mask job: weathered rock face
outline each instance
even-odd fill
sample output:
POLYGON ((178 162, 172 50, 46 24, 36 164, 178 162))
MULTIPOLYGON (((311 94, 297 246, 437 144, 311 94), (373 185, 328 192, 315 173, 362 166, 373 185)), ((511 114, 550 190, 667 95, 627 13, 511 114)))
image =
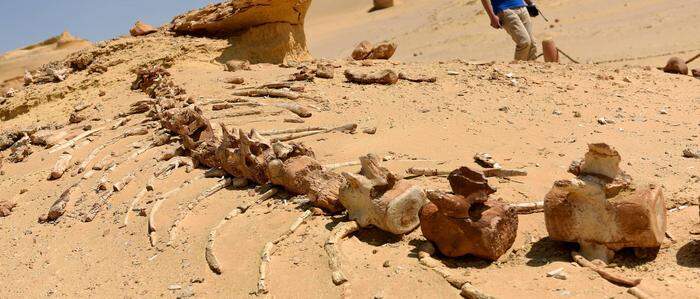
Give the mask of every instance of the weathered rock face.
POLYGON ((496 191, 488 185, 486 178, 482 174, 465 167, 463 167, 452 172, 448 178, 455 194, 439 191, 428 191, 428 198, 431 203, 426 204, 420 211, 421 230, 426 238, 435 243, 439 251, 443 254, 450 257, 457 257, 469 254, 491 260, 496 260, 506 252, 513 244, 517 235, 518 219, 516 212, 505 204, 497 200, 489 199, 489 195, 496 191))
POLYGON ((380 166, 381 159, 377 155, 370 155, 360 157, 362 168, 359 174, 343 172, 346 181, 340 188, 340 202, 347 208, 349 218, 356 221, 362 227, 374 226, 394 234, 405 234, 415 229, 419 224, 418 212, 427 201, 425 193, 423 189, 405 180, 399 179, 385 168, 380 166))
POLYGON ((652 186, 634 187, 631 178, 619 168, 621 158, 618 152, 606 144, 590 144, 588 152, 583 160, 574 162, 568 171, 577 176, 575 179, 557 181, 545 198, 545 219, 550 238, 555 240, 580 243, 582 255, 590 260, 599 259, 605 262, 614 256, 614 252, 626 247, 639 248, 658 248, 664 238, 666 227, 666 210, 663 196, 660 188, 652 186))
POLYGON ((306 13, 312 0, 233 0, 222 3, 213 4, 199 10, 192 11, 173 18, 171 30, 179 34, 228 38, 231 45, 219 58, 223 62, 234 59, 239 60, 246 60, 252 63, 259 63, 263 62, 274 63, 303 60, 310 58, 306 45, 306 39, 304 31, 304 21, 306 13))

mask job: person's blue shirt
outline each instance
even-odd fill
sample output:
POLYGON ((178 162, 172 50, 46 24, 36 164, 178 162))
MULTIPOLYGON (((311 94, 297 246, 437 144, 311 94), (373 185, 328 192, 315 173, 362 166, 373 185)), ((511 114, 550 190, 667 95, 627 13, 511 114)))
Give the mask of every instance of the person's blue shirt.
POLYGON ((524 0, 491 0, 491 3, 494 10, 494 14, 498 14, 504 10, 508 9, 524 7, 526 6, 524 0))

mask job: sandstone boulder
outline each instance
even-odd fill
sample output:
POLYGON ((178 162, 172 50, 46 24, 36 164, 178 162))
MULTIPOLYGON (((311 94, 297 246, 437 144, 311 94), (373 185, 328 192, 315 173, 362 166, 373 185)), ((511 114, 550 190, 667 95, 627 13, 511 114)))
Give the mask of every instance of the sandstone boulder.
POLYGON ((224 38, 228 38, 231 46, 223 53, 219 60, 223 62, 234 59, 239 60, 246 60, 252 63, 281 63, 292 61, 306 60, 310 58, 306 45, 306 39, 304 31, 304 21, 306 13, 312 0, 232 0, 221 3, 208 5, 204 8, 192 11, 174 18, 171 24, 171 30, 178 34, 182 34, 224 38))
POLYGON ((517 235, 518 219, 516 212, 505 204, 488 196, 496 191, 489 186, 484 175, 465 167, 452 171, 448 178, 454 193, 450 193, 439 191, 429 191, 427 195, 430 202, 423 207, 420 212, 421 229, 425 237, 434 243, 441 253, 450 257, 457 257, 469 254, 491 260, 496 260, 506 252, 513 244, 517 235))
POLYGON ((375 46, 371 42, 367 41, 362 41, 356 46, 351 55, 354 60, 377 59, 381 59, 385 60, 390 59, 394 55, 398 45, 393 42, 382 42, 375 46))
POLYGON ((589 144, 589 150, 583 160, 574 162, 569 170, 577 178, 557 181, 544 199, 545 221, 550 238, 555 240, 580 243, 581 253, 589 260, 599 259, 606 262, 613 257, 615 251, 628 247, 635 248, 659 248, 665 236, 666 224, 666 213, 665 204, 661 189, 652 185, 644 186, 633 186, 632 178, 623 172, 619 166, 621 157, 617 151, 606 144, 589 144))

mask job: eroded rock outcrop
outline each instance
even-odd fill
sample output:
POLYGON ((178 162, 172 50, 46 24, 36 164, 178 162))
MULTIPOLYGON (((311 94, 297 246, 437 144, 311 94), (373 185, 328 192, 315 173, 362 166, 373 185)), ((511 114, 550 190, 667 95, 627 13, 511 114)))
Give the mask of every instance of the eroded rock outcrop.
POLYGON ((201 9, 192 11, 174 18, 172 22, 171 30, 178 34, 182 34, 223 38, 228 38, 231 45, 220 57, 221 62, 232 60, 245 60, 254 63, 279 63, 309 59, 310 55, 306 46, 306 39, 304 31, 304 21, 306 13, 312 0, 233 0, 222 3, 213 4, 201 9))
POLYGON ((142 36, 143 36, 157 32, 157 29, 150 25, 142 22, 139 19, 130 30, 130 35, 135 37, 142 36))
POLYGON ((359 174, 344 172, 345 182, 340 188, 340 201, 347 210, 350 219, 356 221, 360 227, 374 226, 394 234, 405 234, 415 229, 419 224, 418 212, 427 201, 426 194, 422 188, 406 180, 398 178, 388 170, 380 165, 381 158, 371 154, 359 158, 362 166, 359 174))
POLYGON ((634 186, 631 177, 623 172, 619 166, 622 157, 615 149, 603 143, 589 145, 589 150, 583 160, 574 162, 569 170, 576 178, 556 181, 552 189, 545 197, 545 219, 550 238, 555 240, 580 243, 581 253, 589 260, 599 259, 606 262, 613 257, 615 251, 628 247, 635 248, 659 248, 664 238, 666 227, 666 210, 661 188, 652 185, 634 186))
POLYGON ((428 240, 433 242, 441 253, 450 257, 457 257, 469 254, 491 260, 496 260, 506 252, 512 245, 516 238, 518 223, 518 217, 515 211, 499 200, 489 198, 496 190, 489 186, 487 180, 483 174, 472 170, 465 166, 452 172, 448 177, 453 193, 449 193, 441 191, 429 191, 427 195, 430 202, 423 207, 420 212, 421 229, 424 235, 428 240))

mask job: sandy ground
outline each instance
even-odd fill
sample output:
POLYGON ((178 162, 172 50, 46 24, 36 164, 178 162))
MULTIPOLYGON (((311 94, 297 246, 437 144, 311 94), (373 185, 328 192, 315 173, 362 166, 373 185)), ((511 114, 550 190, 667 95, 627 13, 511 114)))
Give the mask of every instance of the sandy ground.
MULTIPOLYGON (((700 160, 682 158, 682 149, 700 144, 700 81, 687 76, 667 75, 651 67, 497 62, 474 66, 468 59, 508 61, 511 45, 504 33, 488 30, 484 15, 477 15, 478 4, 456 1, 404 1, 391 10, 367 13, 368 5, 316 0, 308 17, 307 33, 314 56, 333 58, 338 67, 335 79, 301 83, 310 97, 298 102, 314 109, 314 115, 301 125, 282 122, 293 114, 273 107, 262 107, 263 115, 217 119, 231 126, 262 130, 357 123, 361 129, 355 134, 331 133, 302 139, 323 163, 349 162, 369 152, 395 156, 398 160, 385 165, 398 174, 410 167, 426 167, 450 170, 462 165, 475 166, 471 158, 476 152, 489 152, 506 167, 527 169, 529 175, 515 180, 490 180, 498 189, 497 196, 508 202, 540 201, 556 180, 570 177, 566 170, 570 162, 584 155, 588 143, 607 142, 622 152, 624 169, 640 183, 655 182, 663 188, 667 207, 689 207, 669 214, 668 236, 655 260, 638 260, 630 250, 620 251, 609 271, 643 279, 640 288, 657 298, 700 298, 700 237, 688 233, 699 220, 697 202, 700 191, 700 160), (392 69, 409 73, 437 76, 437 83, 411 83, 404 81, 392 86, 362 86, 345 82, 341 72, 347 68, 369 70, 392 69), (395 60, 373 62, 366 66, 342 59, 360 39, 395 39, 401 44, 395 60), (378 127, 375 135, 359 133, 366 127, 378 127), (597 118, 613 119, 615 124, 599 125, 597 118)), ((93 207, 95 195, 69 207, 70 212, 53 225, 36 222, 67 187, 81 180, 74 165, 59 181, 45 179, 59 154, 33 146, 34 153, 23 163, 3 162, 0 189, 18 206, 9 217, 0 218, 1 297, 99 297, 118 298, 166 297, 247 298, 256 287, 261 251, 265 243, 284 232, 305 207, 283 194, 229 221, 219 232, 217 246, 224 274, 213 274, 203 259, 208 233, 232 208, 255 199, 258 189, 224 190, 199 203, 183 220, 176 238, 169 242, 172 222, 201 191, 217 183, 216 179, 196 179, 165 201, 155 219, 159 241, 154 248, 149 244, 147 219, 127 208, 161 163, 154 160, 169 148, 154 148, 133 159, 124 159, 143 145, 144 135, 125 138, 101 151, 96 159, 126 160, 112 172, 104 173, 112 182, 134 172, 136 179, 113 197, 94 221, 85 224, 79 215, 93 207)), ((108 71, 103 74, 74 73, 63 83, 29 86, 0 107, 9 116, 1 128, 53 125, 77 135, 87 124, 94 128, 111 125, 117 115, 146 95, 130 88, 137 65, 167 57, 175 62, 170 70, 176 82, 199 102, 233 98, 225 79, 236 75, 246 78, 245 87, 283 80, 295 70, 267 64, 254 65, 251 70, 228 73, 214 60, 226 46, 225 41, 157 35, 144 38, 123 38, 109 43, 117 48, 107 57, 108 71), (79 124, 66 124, 75 104, 88 103, 91 118, 79 124)), ((417 248, 424 240, 419 229, 404 237, 393 237, 374 229, 364 230, 342 243, 342 259, 351 284, 346 288, 333 286, 323 245, 331 229, 343 219, 327 216, 312 217, 272 255, 269 298, 346 297, 370 298, 421 297, 459 298, 459 291, 417 261, 417 248)), ((625 289, 606 282, 591 271, 572 265, 569 253, 573 245, 549 241, 542 214, 521 216, 517 239, 511 250, 493 264, 476 258, 440 259, 444 264, 465 275, 483 291, 499 298, 632 298, 625 289), (564 267, 568 280, 547 279, 546 272, 564 267)), ((560 17, 560 45, 585 59, 600 60, 700 48, 692 35, 670 19, 697 13, 698 1, 670 4, 659 0, 607 4, 608 10, 592 9, 604 1, 586 1, 590 11, 579 13, 572 0, 541 3, 550 18, 560 17), (634 11, 658 22, 647 31, 624 10, 634 11), (678 44, 641 41, 660 34, 678 44), (573 33, 583 36, 591 43, 576 42, 573 33), (603 32, 610 25, 623 28, 603 32)), ((182 167, 162 181, 137 205, 149 212, 158 196, 203 173, 203 168, 187 173, 182 167)), ((142 120, 137 114, 123 129, 105 130, 67 150, 78 163, 94 149, 142 120)), ((444 178, 415 178, 416 183, 429 188, 449 188, 444 178)), ((81 184, 86 191, 93 189, 104 172, 99 171, 81 184)), ((213 111, 209 105, 201 106, 209 117, 236 111, 213 111)), ((346 167, 337 171, 357 171, 357 167, 346 167)), ((666 58, 652 58, 653 66, 666 58)))

